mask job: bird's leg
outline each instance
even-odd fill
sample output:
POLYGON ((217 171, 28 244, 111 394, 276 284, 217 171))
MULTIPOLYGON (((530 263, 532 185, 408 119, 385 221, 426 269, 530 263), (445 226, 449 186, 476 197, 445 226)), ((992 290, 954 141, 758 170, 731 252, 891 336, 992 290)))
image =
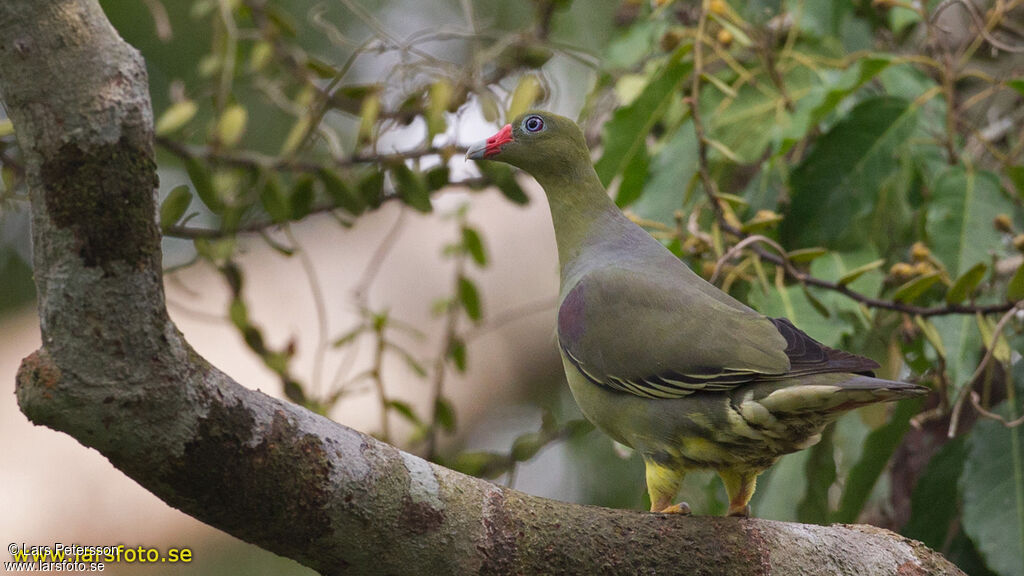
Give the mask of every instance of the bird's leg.
POLYGON ((652 460, 644 458, 645 466, 647 487, 651 502, 651 512, 690 514, 690 509, 687 503, 681 502, 673 505, 672 502, 677 494, 685 474, 684 472, 665 467, 656 463, 652 460))
POLYGON ((718 470, 719 475, 723 480, 730 502, 727 516, 749 517, 750 513, 749 502, 755 490, 757 476, 760 472, 747 470, 726 470, 718 470))

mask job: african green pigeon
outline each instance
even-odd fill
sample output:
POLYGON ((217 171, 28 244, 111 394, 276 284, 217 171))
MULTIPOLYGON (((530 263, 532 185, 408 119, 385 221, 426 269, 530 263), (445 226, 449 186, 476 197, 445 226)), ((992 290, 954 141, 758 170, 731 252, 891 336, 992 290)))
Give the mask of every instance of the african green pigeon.
POLYGON ((523 114, 492 137, 469 148, 466 158, 505 162, 529 172, 543 186, 549 201, 560 260, 561 286, 557 324, 559 346, 570 388, 584 415, 615 440, 636 450, 644 458, 651 511, 689 513, 686 503, 671 504, 688 469, 714 469, 722 478, 729 497, 729 515, 747 516, 757 476, 781 456, 816 444, 824 427, 843 412, 864 405, 923 395, 926 387, 874 378, 875 361, 821 345, 784 318, 767 318, 703 280, 616 207, 599 181, 581 130, 571 119, 535 110, 523 114))

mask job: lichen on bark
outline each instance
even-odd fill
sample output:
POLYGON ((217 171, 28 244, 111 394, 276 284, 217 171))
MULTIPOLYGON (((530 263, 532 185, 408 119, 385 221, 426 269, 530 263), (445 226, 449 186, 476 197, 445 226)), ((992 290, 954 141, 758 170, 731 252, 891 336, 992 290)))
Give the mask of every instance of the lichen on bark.
POLYGON ((151 152, 123 136, 115 143, 90 145, 77 141, 67 142, 40 165, 40 178, 45 190, 43 195, 48 213, 56 227, 70 230, 75 238, 79 254, 87 267, 99 266, 109 273, 114 262, 122 261, 137 269, 159 264, 159 235, 154 218, 155 204, 152 194, 140 196, 139 191, 155 189, 158 183, 151 152))

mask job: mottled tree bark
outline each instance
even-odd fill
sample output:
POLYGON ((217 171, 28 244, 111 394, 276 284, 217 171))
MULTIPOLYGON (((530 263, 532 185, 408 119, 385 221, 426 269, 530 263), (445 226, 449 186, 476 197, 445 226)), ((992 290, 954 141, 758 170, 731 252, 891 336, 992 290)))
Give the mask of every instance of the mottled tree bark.
POLYGON ((172 506, 236 536, 328 574, 722 574, 961 574, 939 554, 895 534, 865 526, 809 526, 751 519, 689 518, 573 505, 525 495, 436 466, 296 406, 240 386, 196 354, 168 318, 163 296, 159 231, 156 226, 152 120, 145 67, 139 54, 119 38, 94 0, 3 0, 0 4, 0 89, 25 157, 32 208, 34 260, 43 347, 24 360, 17 378, 17 399, 30 421, 62 431, 104 454, 117 467, 172 506))

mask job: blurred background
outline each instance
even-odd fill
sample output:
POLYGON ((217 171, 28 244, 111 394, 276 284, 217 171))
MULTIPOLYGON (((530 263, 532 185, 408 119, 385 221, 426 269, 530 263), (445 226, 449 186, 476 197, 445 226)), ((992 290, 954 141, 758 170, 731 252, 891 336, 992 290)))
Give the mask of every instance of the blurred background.
MULTIPOLYGON (((757 517, 814 523, 866 522, 901 532, 947 554, 969 574, 1024 575, 1024 444, 1019 426, 1024 383, 1022 322, 1024 226, 1024 31, 1022 2, 780 1, 710 1, 230 0, 100 2, 117 31, 147 60, 156 126, 167 304, 171 317, 199 353, 244 385, 303 405, 431 460, 537 495, 581 503, 646 510, 642 461, 583 422, 564 382, 554 331, 559 268, 546 200, 534 182, 503 167, 463 162, 464 149, 532 106, 580 119, 600 173, 621 207, 699 273, 767 315, 788 317, 817 340, 876 358, 882 376, 920 382, 936 390, 926 402, 873 407, 843 417, 815 448, 785 457, 761 478, 751 507, 757 517)), ((27 422, 11 393, 0 396, 0 438, 5 446, 0 486, 8 497, 0 523, 4 543, 191 547, 195 560, 181 574, 312 573, 300 565, 234 539, 167 506, 74 439, 27 422)), ((11 384, 21 359, 39 347, 22 156, 10 121, 0 120, 0 379, 11 384)), ((727 502, 719 480, 710 473, 688 476, 681 497, 699 514, 722 514, 727 502)), ((110 574, 154 569, 144 566, 110 565, 110 574)))

